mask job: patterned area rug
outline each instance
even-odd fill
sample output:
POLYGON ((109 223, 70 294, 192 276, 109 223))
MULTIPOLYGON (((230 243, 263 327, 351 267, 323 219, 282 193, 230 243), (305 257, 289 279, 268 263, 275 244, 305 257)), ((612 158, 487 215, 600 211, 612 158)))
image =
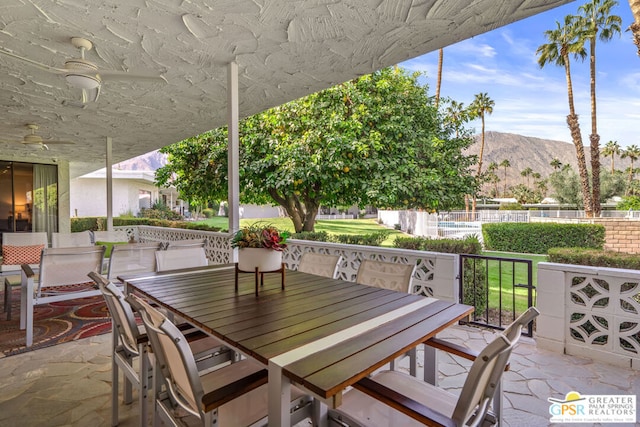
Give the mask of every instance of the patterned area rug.
MULTIPOLYGON (((4 309, 0 314, 0 358, 79 339, 111 332, 111 323, 106 304, 101 295, 47 304, 34 307, 34 345, 29 348, 25 348, 25 331, 19 329, 20 315, 20 289, 14 288, 12 292, 12 320, 6 320, 7 315, 4 309)), ((86 283, 73 286, 73 291, 91 287, 93 283, 86 283)), ((5 300, 3 293, 0 289, 0 303, 5 300)))

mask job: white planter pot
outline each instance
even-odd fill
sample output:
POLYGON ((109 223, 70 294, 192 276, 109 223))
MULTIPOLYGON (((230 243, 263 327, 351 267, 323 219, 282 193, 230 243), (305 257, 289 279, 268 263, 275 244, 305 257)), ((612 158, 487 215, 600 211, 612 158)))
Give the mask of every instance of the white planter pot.
POLYGON ((238 269, 247 272, 254 272, 256 267, 258 267, 259 272, 267 272, 280 270, 282 263, 282 252, 270 249, 258 248, 244 248, 239 250, 238 255, 238 269))

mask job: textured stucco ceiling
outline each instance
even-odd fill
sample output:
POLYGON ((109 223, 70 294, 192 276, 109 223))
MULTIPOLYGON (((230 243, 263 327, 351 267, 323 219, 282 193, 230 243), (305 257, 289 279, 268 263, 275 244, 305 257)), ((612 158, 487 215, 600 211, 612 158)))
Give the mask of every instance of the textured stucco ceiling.
POLYGON ((0 144, 0 158, 9 159, 49 160, 53 158, 70 162, 72 177, 104 166, 105 137, 113 137, 114 162, 125 160, 222 125, 226 124, 226 64, 233 59, 238 63, 240 112, 243 117, 344 81, 431 51, 568 2, 564 0, 263 0, 111 0, 1 0, 0 5, 0 48, 54 67, 62 68, 66 59, 79 56, 70 42, 70 37, 85 37, 95 44, 85 57, 102 69, 126 71, 156 71, 166 78, 167 84, 125 80, 104 82, 99 100, 78 109, 81 91, 68 85, 63 76, 50 73, 5 55, 0 55, 0 139, 17 142, 0 144), (38 124, 43 137, 75 141, 76 145, 56 145, 47 151, 17 143, 27 132, 26 123, 38 124))

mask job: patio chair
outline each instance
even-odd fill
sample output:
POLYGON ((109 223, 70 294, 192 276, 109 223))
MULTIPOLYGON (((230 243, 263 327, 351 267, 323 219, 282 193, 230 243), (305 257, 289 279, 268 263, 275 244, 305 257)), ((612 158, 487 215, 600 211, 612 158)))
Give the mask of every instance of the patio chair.
POLYGON ((360 264, 356 278, 356 283, 393 290, 406 293, 410 291, 410 283, 416 266, 412 264, 403 264, 386 262, 371 260, 362 260, 360 264))
POLYGON ((305 252, 300 259, 297 270, 303 272, 331 278, 335 278, 341 258, 340 255, 321 254, 309 252, 305 252))
MULTIPOLYGON (((497 420, 490 411, 490 403, 495 393, 512 351, 519 339, 522 327, 538 315, 536 308, 530 308, 517 319, 505 332, 500 334, 475 357, 459 397, 407 374, 396 371, 382 371, 369 378, 364 378, 354 385, 354 388, 343 395, 342 405, 336 409, 329 409, 329 415, 332 425, 348 426, 390 426, 399 427, 423 425, 472 426, 495 424, 497 420)), ((450 351, 458 352, 459 347, 453 346, 450 351)))
MULTIPOLYGON (((266 420, 268 398, 266 385, 268 377, 268 373, 264 366, 250 359, 244 359, 206 373, 198 373, 195 365, 193 356, 180 330, 163 315, 137 296, 132 294, 126 299, 139 310, 149 336, 152 348, 159 362, 168 395, 158 394, 155 401, 155 411, 167 425, 186 425, 189 420, 179 416, 179 411, 199 420, 188 425, 200 425, 208 427, 214 425, 244 426, 253 425, 262 425, 266 420)), ((293 425, 311 416, 311 399, 292 385, 291 420, 293 425)))
POLYGON ((37 270, 39 266, 42 249, 48 247, 48 240, 46 232, 23 233, 10 233, 2 233, 2 250, 3 258, 0 267, 0 276, 4 278, 4 302, 3 309, 7 314, 7 320, 11 320, 11 292, 13 287, 21 285, 21 264, 29 264, 33 270, 37 270))
POLYGON ((166 249, 167 250, 184 249, 182 248, 199 247, 204 248, 206 244, 206 239, 187 239, 183 240, 170 241, 165 243, 166 249))
POLYGON ((208 260, 205 252, 204 247, 191 246, 185 246, 178 249, 174 248, 173 250, 157 251, 155 252, 157 271, 162 271, 188 268, 206 266, 208 265, 208 260))
POLYGON ((32 268, 27 264, 22 264, 20 328, 26 330, 26 347, 32 346, 33 341, 33 317, 34 307, 38 305, 87 297, 101 294, 97 290, 74 286, 87 282, 87 273, 92 272, 100 272, 105 249, 103 246, 90 246, 86 247, 62 248, 43 248, 39 266, 39 277, 35 276, 32 268))
POLYGON ((149 272, 156 272, 156 260, 155 253, 160 249, 161 243, 135 243, 133 244, 128 244, 114 245, 109 260, 107 276, 109 280, 117 280, 117 276, 123 274, 149 272))
POLYGON ((52 233, 52 248, 64 247, 68 247, 89 246, 93 244, 90 232, 85 230, 84 232, 64 233, 60 233, 56 232, 52 233))
MULTIPOLYGON (((119 422, 118 410, 119 370, 123 371, 123 402, 129 405, 132 401, 132 386, 138 390, 138 396, 141 426, 147 426, 147 398, 150 388, 149 380, 153 372, 153 361, 150 353, 148 336, 142 325, 138 326, 132 309, 121 290, 115 284, 99 274, 92 272, 88 275, 97 285, 104 298, 112 320, 112 426, 117 426, 119 422), (138 370, 135 369, 134 360, 139 359, 138 370)), ((189 344, 194 352, 198 365, 198 369, 207 369, 213 366, 230 361, 234 357, 231 351, 222 345, 218 340, 205 336, 202 332, 198 334, 192 334, 188 336, 189 344)), ((190 325, 182 325, 178 328, 190 327, 190 325)))

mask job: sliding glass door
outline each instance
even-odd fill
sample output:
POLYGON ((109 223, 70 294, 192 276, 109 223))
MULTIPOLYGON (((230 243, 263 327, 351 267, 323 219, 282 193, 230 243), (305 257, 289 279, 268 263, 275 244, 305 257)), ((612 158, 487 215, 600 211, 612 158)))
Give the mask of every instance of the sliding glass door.
POLYGON ((0 232, 21 232, 44 231, 49 233, 58 231, 58 197, 57 166, 5 161, 0 161, 0 232))

